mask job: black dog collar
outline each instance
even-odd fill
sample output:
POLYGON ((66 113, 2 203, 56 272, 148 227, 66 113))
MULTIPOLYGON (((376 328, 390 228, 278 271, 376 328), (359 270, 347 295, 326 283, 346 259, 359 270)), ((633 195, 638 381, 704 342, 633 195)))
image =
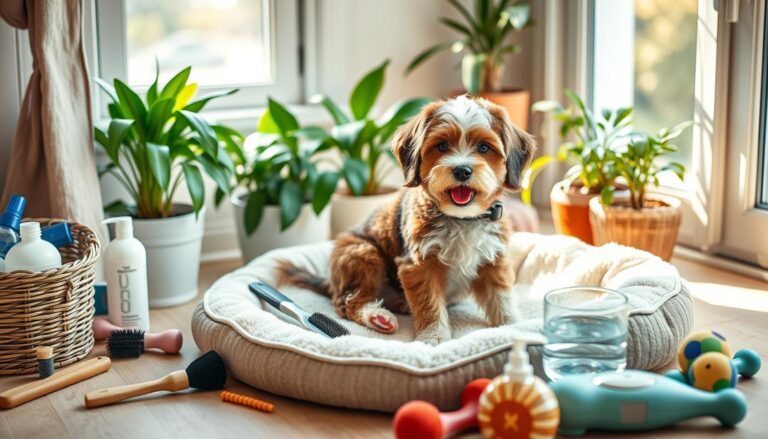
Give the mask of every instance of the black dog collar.
POLYGON ((474 217, 450 217, 452 218, 465 221, 479 220, 488 219, 491 221, 497 221, 502 218, 503 214, 503 203, 500 201, 496 201, 486 212, 478 216, 474 217))

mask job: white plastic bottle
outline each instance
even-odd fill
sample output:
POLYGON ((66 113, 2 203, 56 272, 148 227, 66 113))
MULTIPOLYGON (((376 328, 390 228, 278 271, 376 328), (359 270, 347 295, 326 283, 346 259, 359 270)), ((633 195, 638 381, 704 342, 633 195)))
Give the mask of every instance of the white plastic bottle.
POLYGON ((21 241, 17 244, 10 248, 5 259, 6 271, 27 270, 34 272, 40 272, 61 266, 61 256, 57 248, 51 244, 41 239, 41 230, 39 222, 25 222, 20 225, 20 235, 21 241))
POLYGON ((146 251, 140 241, 133 237, 132 219, 128 217, 116 217, 105 220, 104 223, 115 223, 115 239, 111 241, 106 249, 104 264, 107 283, 107 298, 109 319, 113 324, 123 327, 140 329, 147 332, 150 327, 148 301, 148 295, 146 261, 146 251))

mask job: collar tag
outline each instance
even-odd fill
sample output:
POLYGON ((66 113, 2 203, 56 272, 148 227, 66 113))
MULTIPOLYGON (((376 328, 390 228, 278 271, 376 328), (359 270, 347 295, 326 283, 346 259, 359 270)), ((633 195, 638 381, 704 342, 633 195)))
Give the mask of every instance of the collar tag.
POLYGON ((493 206, 491 209, 490 215, 489 217, 491 221, 497 221, 501 219, 503 215, 503 204, 499 201, 497 201, 493 206))

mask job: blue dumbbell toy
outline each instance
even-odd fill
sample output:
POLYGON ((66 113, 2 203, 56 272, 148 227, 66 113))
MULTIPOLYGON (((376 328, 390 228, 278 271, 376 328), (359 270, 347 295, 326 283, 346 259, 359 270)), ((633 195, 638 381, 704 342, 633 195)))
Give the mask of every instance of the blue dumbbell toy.
POLYGON ((724 426, 730 427, 739 423, 746 416, 747 402, 742 393, 734 389, 727 389, 714 393, 703 391, 664 376, 638 370, 628 370, 621 373, 596 373, 567 376, 548 384, 557 396, 561 413, 559 433, 571 436, 582 435, 589 429, 624 431, 642 431, 668 426, 687 419, 712 415, 724 426))

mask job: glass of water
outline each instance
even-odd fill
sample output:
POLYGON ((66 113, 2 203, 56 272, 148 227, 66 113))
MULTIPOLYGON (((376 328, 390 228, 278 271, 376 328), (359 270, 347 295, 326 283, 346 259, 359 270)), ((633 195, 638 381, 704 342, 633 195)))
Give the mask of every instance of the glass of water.
POLYGON ((628 316, 627 297, 620 292, 598 287, 569 287, 553 290, 546 294, 544 300, 544 334, 548 340, 543 349, 543 365, 546 374, 552 381, 566 375, 594 372, 623 371, 626 366, 626 353, 628 316))

